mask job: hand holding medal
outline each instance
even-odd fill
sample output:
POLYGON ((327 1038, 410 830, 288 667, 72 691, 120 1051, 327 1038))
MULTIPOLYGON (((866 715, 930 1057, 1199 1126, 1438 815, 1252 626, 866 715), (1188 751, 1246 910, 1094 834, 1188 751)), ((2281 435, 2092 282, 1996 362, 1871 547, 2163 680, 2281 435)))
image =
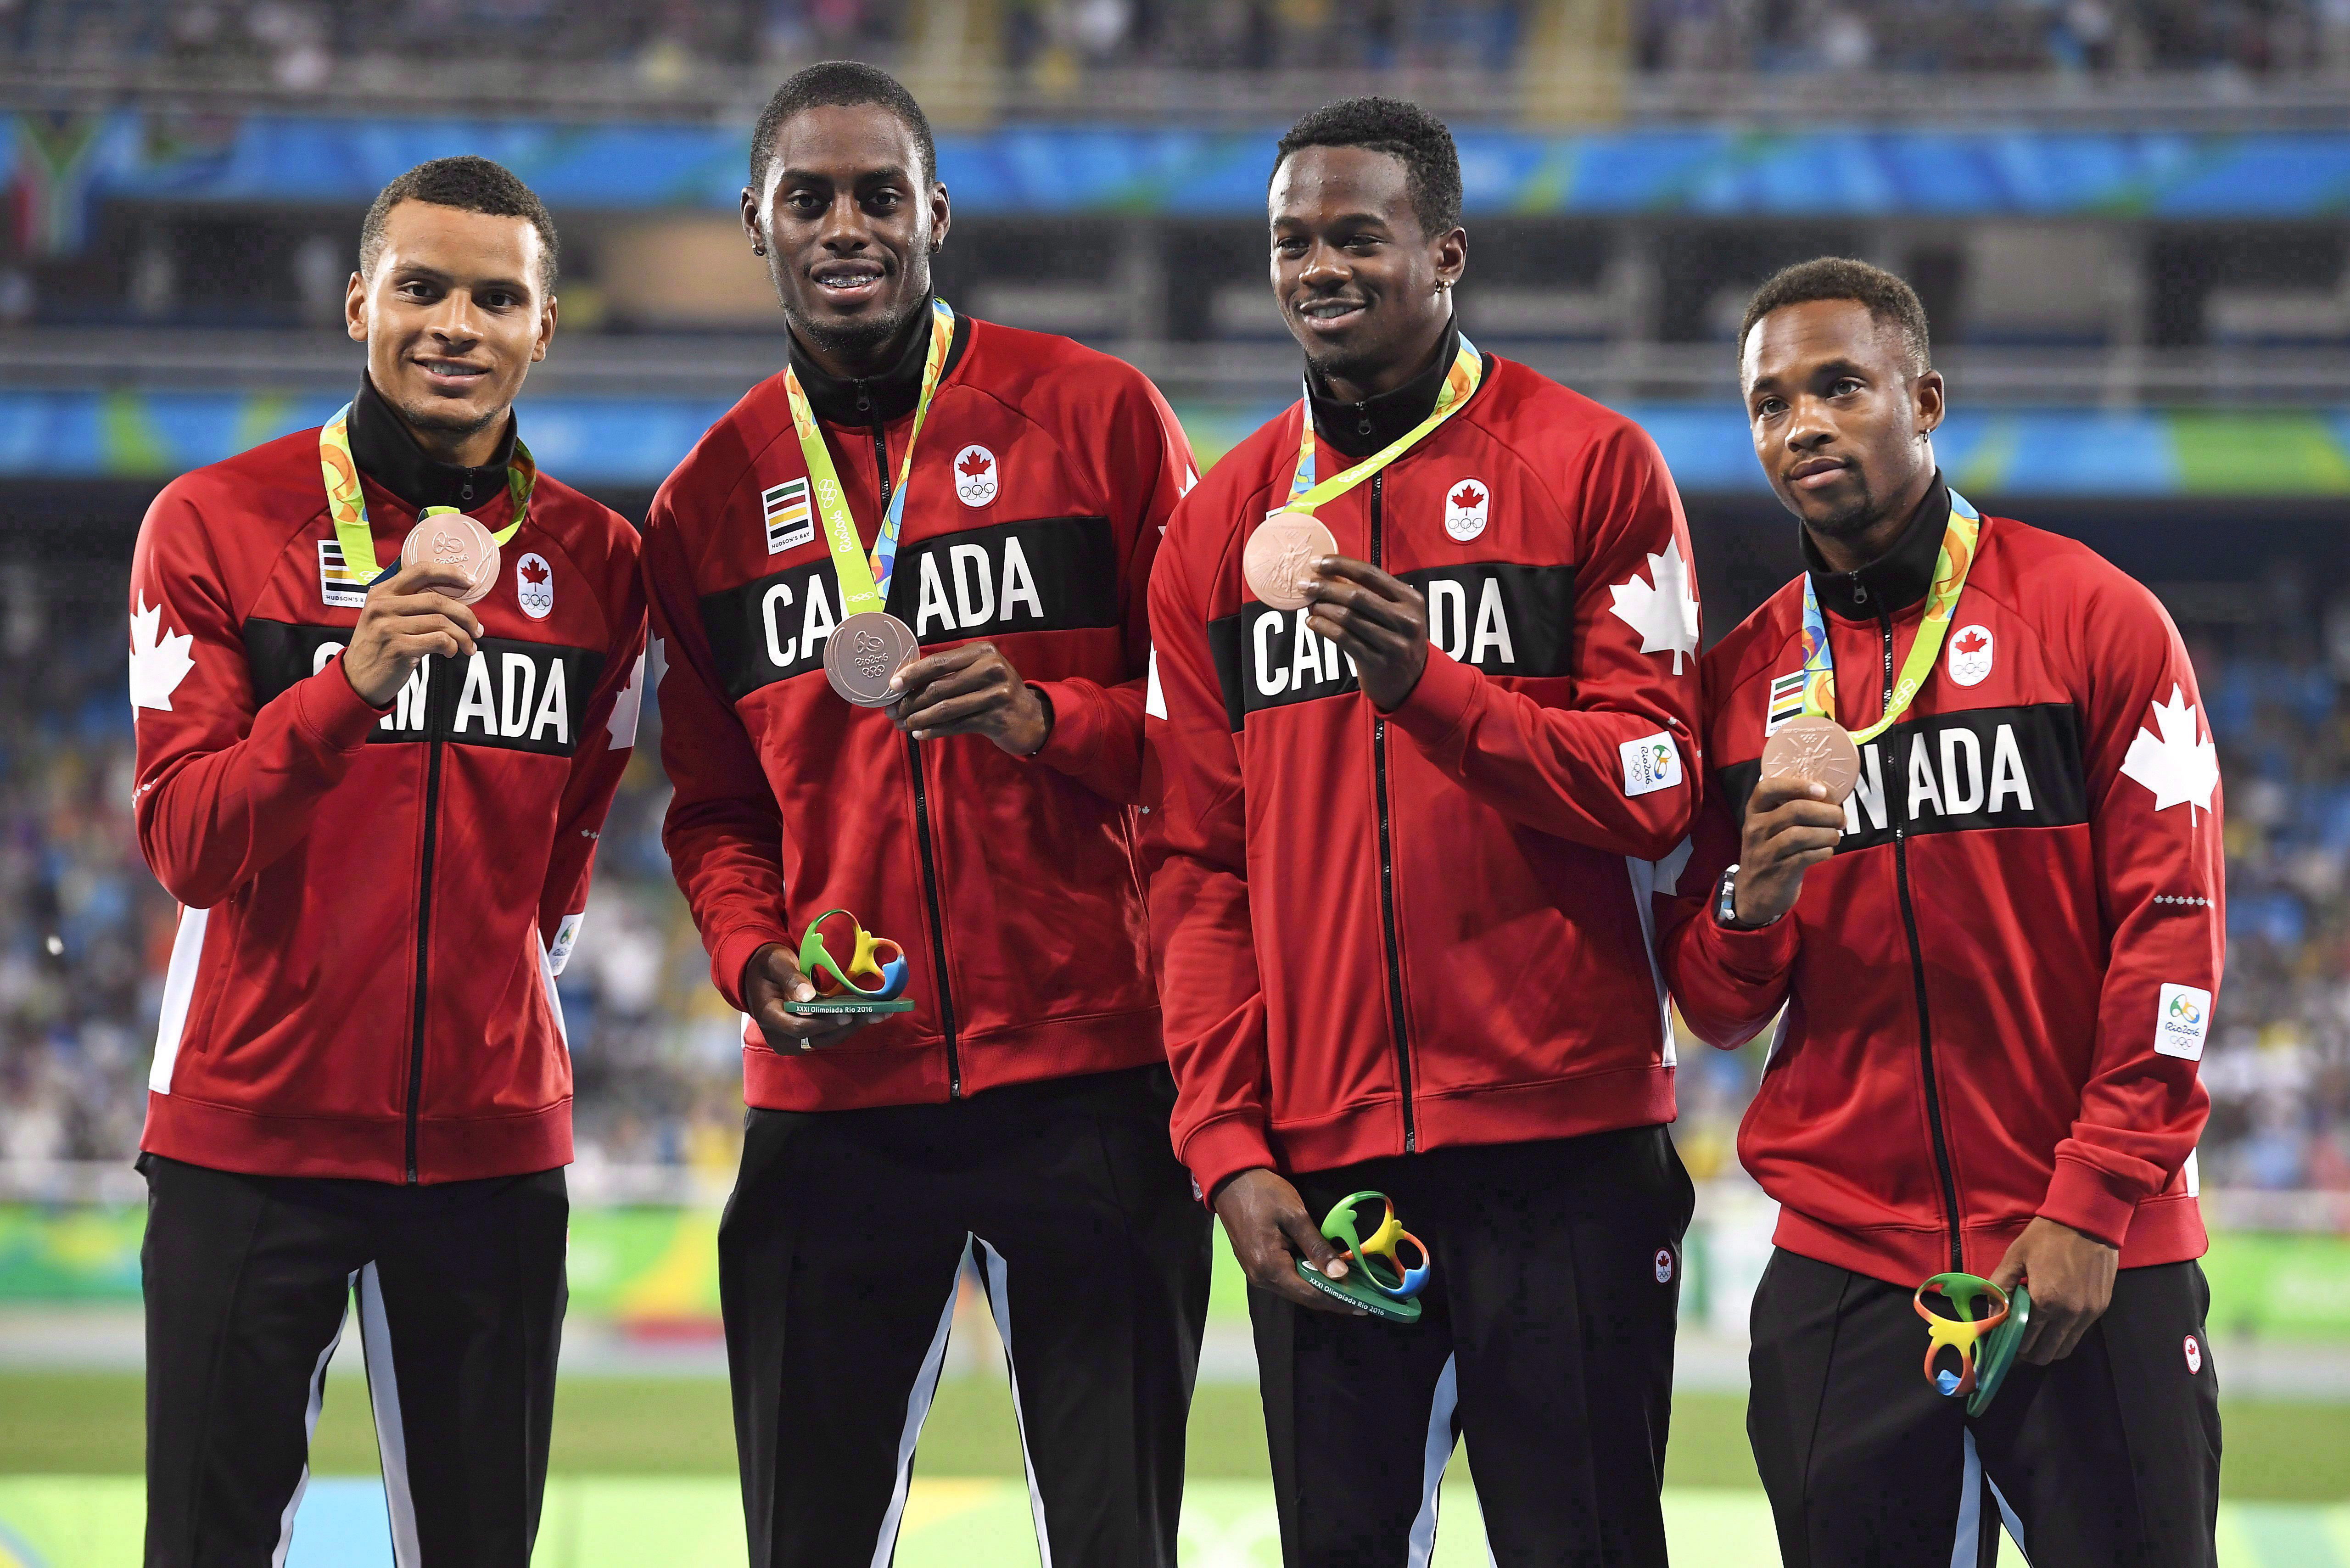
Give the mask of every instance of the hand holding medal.
POLYGON ((501 545, 513 538, 525 522, 537 472, 531 453, 517 437, 507 472, 513 521, 496 533, 452 507, 427 507, 403 542, 398 568, 380 569, 364 493, 348 437, 350 406, 347 404, 319 430, 319 451, 329 517, 348 579, 368 586, 361 615, 340 662, 354 692, 374 706, 387 705, 424 658, 468 656, 474 652, 482 627, 468 607, 485 597, 497 585, 501 545))
POLYGON ((1846 832, 1846 806, 1862 776, 1861 747, 1902 721, 1936 666, 1974 556, 1981 517, 1964 498, 1950 491, 1950 514, 1918 628, 1879 718, 1859 732, 1847 732, 1838 720, 1834 662, 1827 625, 1809 575, 1804 580, 1802 715, 1786 721, 1769 735, 1760 757, 1758 780, 1745 807, 1731 913, 1742 926, 1768 925, 1794 906, 1805 870, 1832 858, 1846 832))
POLYGON ((1252 595, 1269 607, 1284 611, 1312 610, 1310 624, 1352 659, 1364 692, 1381 711, 1392 711, 1409 696, 1425 666, 1428 626, 1425 596, 1375 566, 1344 557, 1331 531, 1314 515, 1316 508, 1365 483, 1426 439, 1465 405, 1483 378, 1482 355, 1463 334, 1430 416, 1381 451, 1317 484, 1315 436, 1310 387, 1300 405, 1300 451, 1289 502, 1260 522, 1243 549, 1243 576, 1252 595))

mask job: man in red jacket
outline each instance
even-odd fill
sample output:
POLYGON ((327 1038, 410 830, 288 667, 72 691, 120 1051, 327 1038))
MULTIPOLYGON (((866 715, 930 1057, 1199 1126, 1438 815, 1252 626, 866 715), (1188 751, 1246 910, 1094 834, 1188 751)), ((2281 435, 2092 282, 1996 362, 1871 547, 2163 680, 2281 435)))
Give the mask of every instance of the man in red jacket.
POLYGON ((1157 697, 1149 734, 1164 795, 1151 817, 1151 911, 1169 1048, 1180 1086, 1176 1143, 1247 1268, 1286 1562, 1428 1561, 1441 1471, 1464 1429, 1497 1562, 1663 1563, 1660 1487, 1688 1179, 1661 1126, 1673 1116, 1672 1056, 1646 921, 1661 857, 1669 883, 1695 806, 1698 623, 1684 517, 1656 448, 1632 423, 1520 366, 1476 352, 1454 325, 1451 296, 1467 264, 1457 155, 1445 126, 1412 104, 1360 98, 1308 114, 1282 140, 1269 193, 1274 288, 1307 364, 1305 400, 1235 448, 1179 507, 1151 586, 1157 697), (1346 1276, 1317 1223, 1339 1199, 1380 1189, 1434 1256, 1421 1321, 1406 1327, 1352 1314, 1300 1277, 1296 1262, 1346 1276), (1312 511, 1336 545, 1303 581, 1243 581, 1248 540, 1284 504, 1312 511))
POLYGON ((151 1192, 146 1242, 149 1565, 282 1563, 304 1488, 325 1373, 355 1288, 399 1563, 525 1566, 539 1517, 563 1308, 572 1076, 554 983, 581 921, 597 836, 634 741, 645 626, 634 531, 618 515, 535 470, 510 405, 555 329, 556 232, 544 206, 510 171, 475 157, 427 162, 387 186, 366 217, 347 317, 368 358, 357 399, 332 421, 174 480, 150 508, 133 561, 130 683, 137 732, 136 826, 151 867, 183 907, 165 985, 140 1165, 151 1192), (426 559, 398 565, 419 513, 429 514, 426 559))
POLYGON ((2209 1106, 2197 1072, 2225 948, 2217 760, 2184 647, 2156 598, 2081 545, 1976 510, 1941 479, 1930 440, 1945 409, 1922 307, 1906 283, 1864 263, 1822 258, 1766 282, 1746 312, 1740 371, 1758 457, 1783 502, 1801 518, 1807 568, 1707 654, 1708 747, 1718 770, 1668 924, 1667 969, 1689 1025, 1717 1045, 1740 1046, 1778 1013, 1769 1064, 1739 1138, 1742 1163, 1781 1204, 1776 1251, 1754 1300, 1749 1428, 1788 1564, 1993 1563, 2000 1522, 2036 1563, 2207 1565, 2212 1563, 2220 1439, 2192 1153, 2209 1106), (2028 1288, 2033 1308, 2015 1367, 1980 1417, 1919 1376, 1928 1340, 1910 1297, 1926 1276, 1963 1270, 2028 1288), (1856 788, 1841 804, 1814 776, 1760 777, 1766 740, 1806 715, 1848 728, 1857 747, 1856 788))
MULTIPOLYGON (((1173 1089, 1164 1064, 1132 838, 1147 660, 1144 588, 1165 520, 1192 477, 1189 450, 1166 405, 1139 373, 1066 340, 971 320, 932 296, 930 258, 947 239, 950 213, 925 116, 902 86, 872 67, 830 62, 786 80, 755 129, 743 212, 747 244, 765 256, 791 334, 787 369, 754 388, 695 448, 653 504, 645 563, 662 678, 663 757, 676 788, 664 836, 724 997, 747 1013, 743 1164, 720 1236, 721 1274, 751 1559, 759 1567, 888 1561, 966 1260, 978 1272, 1008 1349, 1041 1548, 1060 1563, 1173 1563, 1188 1407, 1204 1316, 1210 1231, 1166 1141, 1173 1089), (787 1012, 816 993, 797 961, 802 933, 838 909, 903 950, 912 1011, 862 1023, 787 1012)), ((826 921, 835 956, 851 961, 849 919, 826 921)))

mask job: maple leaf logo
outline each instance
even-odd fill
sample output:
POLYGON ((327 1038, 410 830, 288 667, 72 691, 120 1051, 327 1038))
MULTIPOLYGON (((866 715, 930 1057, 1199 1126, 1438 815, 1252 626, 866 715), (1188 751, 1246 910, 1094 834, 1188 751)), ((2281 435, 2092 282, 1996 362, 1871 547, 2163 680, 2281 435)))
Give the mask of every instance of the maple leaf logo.
POLYGON ((141 590, 131 619, 129 683, 131 706, 172 712, 172 695, 192 668, 191 634, 170 634, 161 625, 161 605, 148 608, 141 590))
POLYGON ((1453 505, 1463 510, 1473 509, 1484 501, 1484 493, 1473 485, 1464 484, 1461 489, 1453 493, 1450 499, 1453 505))
POLYGON ((1684 656, 1694 654, 1699 643, 1699 607, 1690 589, 1689 567, 1673 539, 1663 553, 1646 556, 1650 581, 1643 582, 1637 573, 1625 583, 1612 586, 1613 613, 1641 634, 1641 652, 1672 652, 1674 675, 1682 674, 1684 656))
POLYGON ((535 585, 546 582, 549 575, 547 568, 536 561, 526 560, 519 566, 519 574, 525 582, 535 585))
POLYGON ((2158 734, 2142 727, 2133 737, 2119 772, 2152 791, 2156 812, 2184 803, 2189 806, 2191 819, 2196 807, 2208 811, 2220 777, 2214 742, 2203 733, 2198 708, 2185 699, 2182 687, 2175 682, 2170 701, 2152 703, 2158 734))
POLYGON ((617 696, 607 724, 608 737, 608 749, 627 750, 634 746, 646 685, 645 677, 649 657, 655 662, 657 670, 661 663, 660 638, 650 639, 647 649, 639 654, 631 670, 628 682, 617 696))
POLYGON ((975 478, 987 472, 993 467, 992 459, 984 452, 973 451, 965 454, 958 462, 956 466, 961 472, 975 478))
POLYGON ((1960 653, 1970 655, 1981 651, 1988 640, 1980 630, 1970 628, 1957 639, 1955 646, 1960 653))

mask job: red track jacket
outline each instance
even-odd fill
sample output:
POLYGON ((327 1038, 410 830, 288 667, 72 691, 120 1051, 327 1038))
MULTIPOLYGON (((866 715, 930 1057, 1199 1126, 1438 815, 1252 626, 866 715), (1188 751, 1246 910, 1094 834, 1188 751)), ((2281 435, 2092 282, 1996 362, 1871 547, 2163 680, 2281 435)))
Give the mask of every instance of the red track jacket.
MULTIPOLYGON (((1742 1161, 1782 1207, 1776 1241, 1787 1250, 1905 1286, 1948 1268, 1988 1274, 2034 1214, 2121 1245, 2125 1267, 2182 1261, 2205 1250, 2191 1157, 2210 1104, 2197 1071, 2224 956, 2223 856, 2217 761, 2187 653, 2158 601, 2085 546, 2006 519, 1988 518, 1939 661, 1903 721, 1867 745, 1838 855, 1809 872, 1794 909, 1758 932, 1724 929, 1711 912, 1715 884, 1734 857, 1779 680, 1801 670, 1802 579, 1783 588, 1706 655, 1710 748, 1719 769, 1667 925, 1668 975, 1688 1024, 1716 1045, 1739 1046, 1785 1005, 1766 1072, 1739 1136, 1742 1161)), ((1949 512, 1939 484, 1890 556, 1858 573, 1817 576, 1837 668, 1839 721, 1860 729, 1884 712, 1886 679, 1913 641, 1949 512)), ((1801 702, 1778 687, 1781 722, 1801 702)))
MULTIPOLYGON (((1000 1085, 1139 1065, 1161 1059, 1132 836, 1147 649, 1143 590, 1167 516, 1193 473, 1188 443, 1157 390, 1129 366, 1061 338, 958 317, 954 345, 918 446, 888 607, 931 650, 988 638, 1050 701, 1055 722, 1037 757, 1016 759, 979 735, 914 743, 881 711, 855 708, 833 692, 822 670, 824 641, 840 615, 839 594, 779 374, 752 389, 701 441, 656 497, 648 525, 645 566, 661 677, 662 755, 675 787, 664 838, 711 956, 713 983, 738 1008, 744 965, 763 943, 790 944, 815 916, 842 907, 907 951, 915 1008, 817 1054, 779 1055, 745 1026, 745 1097, 754 1107, 826 1110, 946 1100, 1000 1085)), ((919 335, 898 370, 871 383, 837 381, 795 357, 854 515, 870 545, 904 450, 926 338, 919 335)))
POLYGON ((1444 1145, 1522 1141, 1665 1122, 1673 1116, 1671 1060, 1648 928, 1655 861, 1683 846, 1695 805, 1698 630, 1686 524, 1661 457, 1638 427, 1521 366, 1489 357, 1487 377, 1463 410, 1380 474, 1318 511, 1342 553, 1385 567, 1429 596, 1431 649, 1418 687, 1391 716, 1374 711, 1336 648, 1248 594, 1241 550, 1253 526, 1289 494, 1303 416, 1293 408, 1235 448, 1179 507, 1151 589, 1159 703, 1149 730, 1164 805, 1151 815, 1151 909, 1169 1051, 1178 1077, 1177 1147, 1204 1193, 1252 1166, 1305 1171, 1444 1145))
MULTIPOLYGON (((149 509, 133 561, 130 683, 137 732, 137 829, 150 866, 183 908, 166 981, 142 1149, 211 1168, 261 1174, 427 1183, 545 1170, 570 1161, 572 1073, 553 983, 583 910, 598 834, 634 741, 645 627, 634 530, 614 513, 541 474, 525 527, 502 549, 501 583, 473 607, 485 634, 472 659, 429 659, 387 711, 356 696, 336 657, 358 620, 364 587, 347 574, 328 514, 315 429, 288 436, 172 482, 149 509)), ((379 560, 395 562, 415 511, 369 476, 365 491, 379 560)), ((502 481, 475 515, 494 530, 512 515, 502 481)))

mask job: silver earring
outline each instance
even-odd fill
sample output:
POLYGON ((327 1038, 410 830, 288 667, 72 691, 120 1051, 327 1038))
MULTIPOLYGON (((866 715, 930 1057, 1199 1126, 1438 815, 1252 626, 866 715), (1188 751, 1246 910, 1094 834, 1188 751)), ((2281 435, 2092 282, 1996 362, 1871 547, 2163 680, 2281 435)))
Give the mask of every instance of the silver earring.
POLYGON ((767 253, 767 248, 763 244, 754 244, 754 255, 764 256, 767 253))

